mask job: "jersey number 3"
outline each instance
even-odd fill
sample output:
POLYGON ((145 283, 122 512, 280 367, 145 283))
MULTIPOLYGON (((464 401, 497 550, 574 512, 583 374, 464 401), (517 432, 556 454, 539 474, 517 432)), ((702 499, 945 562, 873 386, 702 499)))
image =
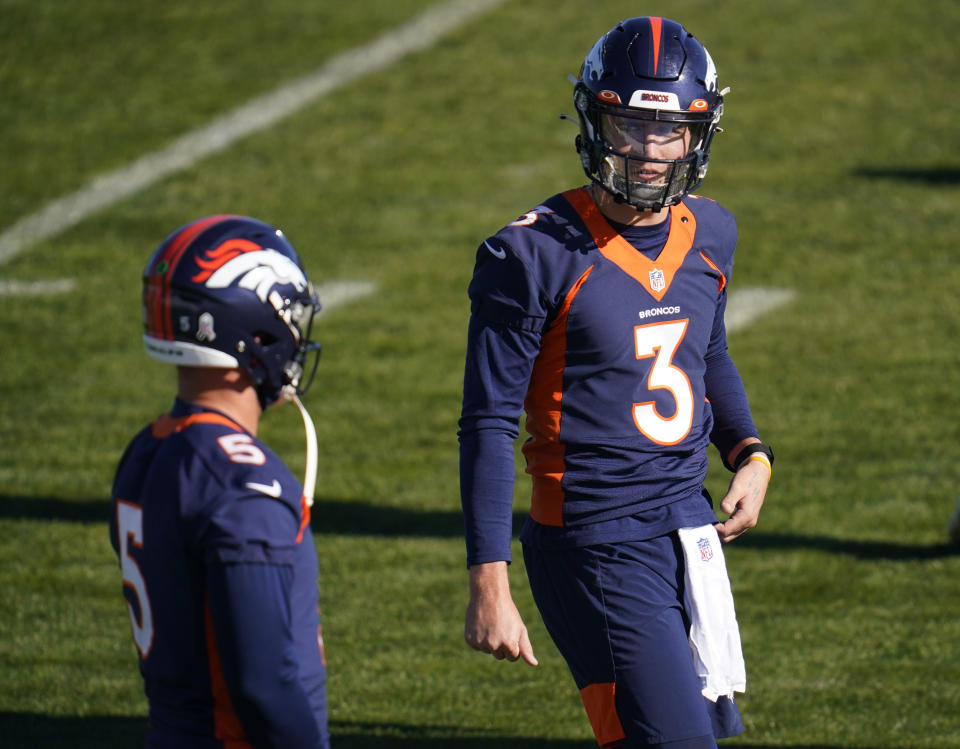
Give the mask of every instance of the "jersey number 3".
POLYGON ((689 380, 684 372, 671 362, 685 335, 688 323, 688 319, 649 324, 635 327, 636 359, 654 358, 647 382, 649 389, 664 389, 670 392, 677 406, 671 417, 662 417, 653 401, 633 404, 633 418, 638 429, 651 440, 662 445, 673 445, 682 441, 688 434, 692 425, 694 406, 692 389, 689 380))
POLYGON ((141 507, 120 500, 116 504, 121 568, 124 588, 135 598, 139 612, 139 617, 131 601, 127 602, 135 643, 142 658, 147 658, 152 647, 154 632, 152 610, 144 578, 139 566, 130 553, 130 546, 143 547, 143 512, 141 507))

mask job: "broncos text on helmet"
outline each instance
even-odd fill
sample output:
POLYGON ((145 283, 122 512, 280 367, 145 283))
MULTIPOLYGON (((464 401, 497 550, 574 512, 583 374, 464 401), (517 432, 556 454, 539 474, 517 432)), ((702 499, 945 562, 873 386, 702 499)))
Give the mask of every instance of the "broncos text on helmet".
POLYGON ((678 22, 658 17, 637 17, 619 23, 599 39, 584 59, 575 87, 574 98, 581 128, 576 143, 586 175, 618 199, 640 210, 657 210, 678 203, 701 183, 706 173, 710 146, 723 110, 723 95, 718 86, 716 68, 706 48, 678 22))
POLYGON ((257 219, 235 215, 214 215, 188 223, 170 234, 153 253, 143 272, 144 345, 149 355, 161 361, 189 367, 241 368, 251 375, 263 409, 280 398, 286 389, 301 395, 311 383, 320 346, 310 339, 313 317, 321 306, 297 253, 281 231, 257 219), (313 357, 309 378, 303 375, 309 356, 313 357))

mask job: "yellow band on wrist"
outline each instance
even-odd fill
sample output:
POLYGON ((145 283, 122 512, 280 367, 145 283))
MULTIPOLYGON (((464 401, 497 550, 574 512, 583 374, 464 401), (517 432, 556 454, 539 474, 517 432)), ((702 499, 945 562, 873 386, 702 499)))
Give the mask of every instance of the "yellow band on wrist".
POLYGON ((772 475, 772 466, 770 461, 766 455, 760 452, 751 454, 748 458, 746 462, 756 461, 764 463, 772 475))

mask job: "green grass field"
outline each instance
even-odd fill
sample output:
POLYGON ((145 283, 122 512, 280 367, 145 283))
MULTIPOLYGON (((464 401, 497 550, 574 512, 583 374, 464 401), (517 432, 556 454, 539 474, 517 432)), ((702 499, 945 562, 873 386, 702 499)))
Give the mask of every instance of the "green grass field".
MULTIPOLYGON (((0 295, 0 746, 36 749, 137 747, 146 731, 146 706, 107 528, 112 469, 131 434, 170 406, 173 372, 145 356, 140 345, 139 273, 153 248, 173 227, 210 212, 250 213, 286 229, 316 281, 363 280, 377 284, 375 295, 329 312, 319 327, 325 351, 317 381, 306 400, 319 429, 321 456, 314 524, 320 550, 332 728, 338 749, 585 749, 594 745, 574 685, 535 612, 519 560, 510 574, 542 665, 534 669, 475 654, 461 640, 466 584, 458 493, 456 436, 467 314, 466 290, 478 241, 553 193, 583 181, 573 143, 569 81, 592 42, 616 21, 631 15, 660 13, 682 21, 707 44, 731 93, 702 194, 719 200, 738 216, 741 237, 732 293, 748 285, 791 289, 795 300, 729 337, 763 435, 778 451, 774 480, 759 528, 726 549, 748 665, 748 691, 740 700, 747 731, 724 747, 960 748, 960 555, 946 545, 945 525, 960 491, 960 97, 960 6, 953 0, 693 0, 581 3, 570 0, 507 0, 432 45, 307 105, 303 110, 28 247, 0 267, 0 283, 75 280, 69 293, 0 295)), ((354 3, 253 2, 0 0, 0 231, 63 196, 419 14, 431 0, 366 0, 354 3)), ((269 413, 261 433, 299 474, 303 465, 302 431, 294 408, 269 413)), ((515 493, 517 518, 528 507, 525 475, 515 493)), ((708 480, 716 496, 728 480, 719 465, 708 480)))

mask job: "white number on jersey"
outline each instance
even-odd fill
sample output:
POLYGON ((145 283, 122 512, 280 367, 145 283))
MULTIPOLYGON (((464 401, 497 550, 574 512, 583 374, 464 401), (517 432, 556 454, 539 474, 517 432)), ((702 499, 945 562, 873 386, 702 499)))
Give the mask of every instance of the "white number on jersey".
POLYGON ((674 445, 683 440, 689 432, 692 425, 694 408, 693 395, 689 380, 684 372, 673 364, 672 360, 684 337, 689 320, 685 319, 639 326, 635 328, 636 355, 638 359, 654 357, 648 380, 648 388, 653 389, 667 389, 676 402, 675 414, 667 419, 659 414, 653 401, 633 405, 633 416, 637 428, 651 440, 663 445, 674 445))
POLYGON ((554 213, 553 210, 542 205, 529 212, 522 215, 514 221, 509 224, 513 227, 530 226, 536 222, 540 215, 554 213))
POLYGON ((246 464, 259 465, 265 464, 266 457, 262 450, 254 444, 252 439, 249 435, 237 433, 225 435, 219 438, 217 442, 233 462, 246 464))
POLYGON ((130 554, 130 544, 142 549, 143 541, 142 507, 118 500, 117 505, 117 524, 123 585, 131 591, 136 599, 140 613, 139 618, 129 600, 127 606, 131 622, 135 644, 142 658, 147 658, 152 647, 154 632, 152 610, 144 578, 137 562, 130 554))

